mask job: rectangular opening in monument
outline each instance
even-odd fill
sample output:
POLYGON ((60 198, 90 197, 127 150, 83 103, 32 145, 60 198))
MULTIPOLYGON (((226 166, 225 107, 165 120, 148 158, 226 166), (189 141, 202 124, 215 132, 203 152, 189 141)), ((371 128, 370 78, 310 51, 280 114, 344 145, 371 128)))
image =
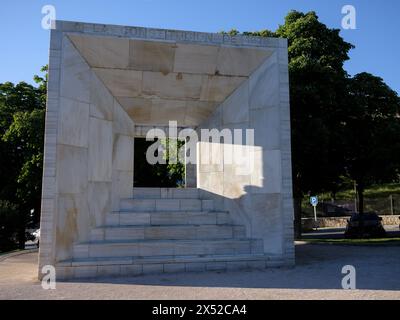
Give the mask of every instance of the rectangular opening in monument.
POLYGON ((182 162, 173 160, 179 160, 178 153, 180 148, 184 148, 185 143, 183 140, 171 139, 157 139, 153 141, 148 141, 144 138, 135 138, 134 145, 134 187, 163 187, 170 188, 185 187, 185 164, 182 162))

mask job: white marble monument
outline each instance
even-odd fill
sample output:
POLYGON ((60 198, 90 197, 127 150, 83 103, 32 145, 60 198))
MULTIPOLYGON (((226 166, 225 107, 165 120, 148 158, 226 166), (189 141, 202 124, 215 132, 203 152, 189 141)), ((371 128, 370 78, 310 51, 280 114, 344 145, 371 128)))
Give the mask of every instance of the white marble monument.
POLYGON ((55 265, 58 279, 109 276, 125 276, 151 273, 262 268, 294 264, 292 182, 291 171, 290 122, 287 43, 285 39, 229 35, 61 21, 57 21, 51 33, 42 202, 39 276, 44 265, 55 265), (193 128, 199 133, 204 129, 254 129, 254 144, 249 146, 235 142, 230 144, 225 141, 201 141, 197 143, 196 164, 186 165, 186 189, 133 188, 134 164, 134 137, 144 137, 150 128, 165 128, 170 121, 177 121, 178 129, 193 128), (232 154, 236 157, 243 151, 254 160, 250 172, 242 172, 237 164, 224 161, 232 154))

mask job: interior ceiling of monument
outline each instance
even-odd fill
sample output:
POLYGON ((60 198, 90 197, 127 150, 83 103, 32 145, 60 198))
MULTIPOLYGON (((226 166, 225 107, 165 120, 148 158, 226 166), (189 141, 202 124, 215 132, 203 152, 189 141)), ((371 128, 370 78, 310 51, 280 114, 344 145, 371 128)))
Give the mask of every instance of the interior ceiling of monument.
POLYGON ((108 37, 102 37, 70 34, 69 37, 76 48, 92 69, 133 120, 138 124, 165 125, 170 120, 176 120, 180 126, 196 126, 208 118, 217 107, 236 89, 272 54, 271 50, 260 48, 246 48, 211 45, 190 44, 108 37))

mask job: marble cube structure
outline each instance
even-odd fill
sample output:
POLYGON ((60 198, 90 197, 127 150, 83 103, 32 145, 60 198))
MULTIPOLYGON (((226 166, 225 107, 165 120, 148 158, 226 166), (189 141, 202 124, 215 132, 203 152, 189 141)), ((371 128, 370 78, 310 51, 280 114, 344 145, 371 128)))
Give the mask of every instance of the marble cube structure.
POLYGON ((58 279, 165 272, 174 272, 294 265, 292 180, 291 173, 290 120, 287 40, 283 39, 122 26, 59 21, 51 31, 46 119, 39 270, 46 265, 55 265, 58 279), (208 129, 254 129, 255 142, 250 151, 254 158, 254 169, 249 174, 238 174, 235 164, 202 165, 201 159, 209 157, 223 159, 229 147, 221 143, 198 142, 197 165, 186 167, 186 189, 133 188, 134 164, 134 137, 143 137, 150 128, 167 126, 170 120, 177 121, 179 128, 208 129))

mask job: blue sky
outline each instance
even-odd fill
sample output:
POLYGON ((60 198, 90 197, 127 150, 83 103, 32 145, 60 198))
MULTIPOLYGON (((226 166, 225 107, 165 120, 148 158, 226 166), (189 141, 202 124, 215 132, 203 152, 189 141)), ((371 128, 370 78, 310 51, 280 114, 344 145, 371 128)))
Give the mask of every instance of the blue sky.
POLYGON ((63 0, 52 1, 30 0, 2 0, 0 6, 0 34, 2 46, 0 52, 0 82, 10 81, 15 82, 23 81, 32 82, 32 76, 38 73, 41 66, 47 63, 49 40, 49 32, 41 28, 42 6, 48 4, 54 5, 56 9, 57 19, 138 26, 213 32, 235 28, 241 31, 253 31, 263 29, 275 30, 284 20, 285 15, 292 9, 306 12, 312 10, 316 11, 322 22, 333 28, 341 28, 341 8, 347 4, 354 5, 357 13, 357 30, 341 30, 342 37, 357 46, 351 53, 351 60, 344 66, 351 75, 364 71, 370 72, 383 78, 387 84, 400 93, 400 66, 399 59, 400 43, 399 39, 400 23, 400 1, 396 0, 281 0, 199 0, 195 1, 189 0, 63 0))

